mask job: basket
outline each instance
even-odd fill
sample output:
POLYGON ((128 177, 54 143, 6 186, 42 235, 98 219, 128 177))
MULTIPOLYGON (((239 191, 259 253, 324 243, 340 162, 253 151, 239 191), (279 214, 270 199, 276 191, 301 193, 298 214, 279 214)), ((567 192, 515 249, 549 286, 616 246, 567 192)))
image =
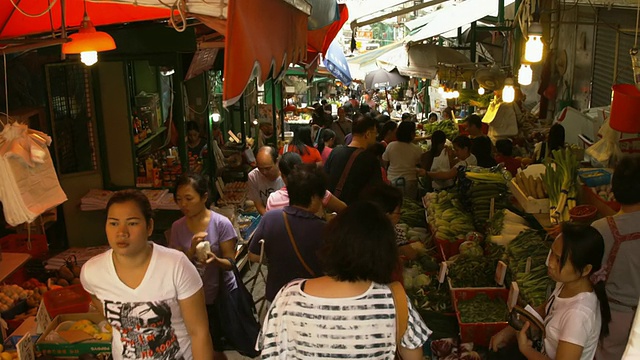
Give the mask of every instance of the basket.
POLYGON ((471 299, 480 294, 486 294, 490 299, 501 298, 507 302, 509 290, 505 289, 465 289, 463 290, 456 290, 452 291, 453 300, 453 304, 460 329, 460 337, 462 343, 473 342, 475 345, 488 346, 491 338, 495 334, 508 326, 508 322, 478 323, 461 323, 460 312, 458 308, 458 302, 471 299))
POLYGON ((571 220, 575 222, 591 223, 595 219, 597 211, 596 207, 592 205, 578 205, 570 210, 569 212, 571 220))
POLYGON ((611 183, 612 173, 604 169, 585 169, 587 170, 580 169, 578 172, 579 176, 583 183, 590 187, 594 187, 598 186, 607 185, 611 183))
POLYGON ((82 285, 78 284, 55 290, 50 290, 43 295, 43 300, 47 311, 52 318, 54 318, 58 315, 62 314, 77 313, 84 313, 88 312, 91 301, 92 300, 90 294, 85 291, 82 285))

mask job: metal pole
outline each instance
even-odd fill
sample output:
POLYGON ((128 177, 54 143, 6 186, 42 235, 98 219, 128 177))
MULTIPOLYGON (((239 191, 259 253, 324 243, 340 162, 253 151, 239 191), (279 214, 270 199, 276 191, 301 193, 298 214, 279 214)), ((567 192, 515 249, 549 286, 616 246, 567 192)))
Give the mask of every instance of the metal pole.
POLYGON ((273 129, 274 131, 271 136, 269 140, 269 142, 273 144, 274 146, 277 142, 277 107, 276 105, 277 99, 275 81, 272 77, 271 81, 272 103, 272 115, 273 129))
MULTIPOLYGON (((515 30, 513 34, 514 38, 514 42, 513 61, 511 65, 512 69, 515 69, 520 64, 522 53, 522 48, 521 44, 522 40, 522 34, 521 30, 519 26, 515 26, 515 30)), ((515 13, 517 13, 521 5, 522 7, 522 0, 515 0, 515 13)))
POLYGON ((505 20, 505 7, 504 0, 498 0, 498 23, 499 25, 503 25, 505 20))
POLYGON ((477 25, 476 21, 475 21, 471 23, 470 30, 471 39, 470 44, 471 49, 470 50, 470 60, 473 62, 477 61, 476 60, 476 48, 477 44, 476 43, 476 25, 477 25))
MULTIPOLYGON (((246 131, 245 114, 245 104, 244 93, 240 98, 239 102, 240 106, 240 112, 241 132, 241 137, 242 144, 245 145, 246 141, 246 137, 245 135, 246 131)), ((256 135, 256 139, 259 135, 259 132, 257 137, 256 135)))

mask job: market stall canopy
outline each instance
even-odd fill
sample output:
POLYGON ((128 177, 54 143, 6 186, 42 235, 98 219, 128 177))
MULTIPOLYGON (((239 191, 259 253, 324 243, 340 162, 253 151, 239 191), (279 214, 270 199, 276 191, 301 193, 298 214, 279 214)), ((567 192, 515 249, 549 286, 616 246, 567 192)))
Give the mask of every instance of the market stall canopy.
MULTIPOLYGON (((411 34, 403 40, 406 42, 415 42, 420 41, 451 31, 487 16, 497 16, 499 2, 496 0, 466 0, 455 5, 437 10, 413 21, 409 22, 413 30, 411 34)), ((504 0, 505 6, 512 4, 516 0, 504 0)))
POLYGON ((349 68, 353 79, 364 80, 366 74, 379 68, 377 64, 377 59, 387 53, 403 46, 403 42, 398 42, 383 46, 377 49, 366 52, 348 59, 349 68))
MULTIPOLYGON (((8 39, 58 31, 62 28, 61 1, 49 1, 50 5, 40 0, 23 0, 14 2, 19 10, 9 0, 0 6, 0 39, 8 39)), ((158 1, 152 1, 155 6, 147 6, 144 0, 138 2, 138 6, 134 5, 133 1, 129 3, 125 2, 87 1, 86 5, 88 13, 94 25, 99 26, 148 20, 165 19, 171 14, 169 8, 163 6, 157 7, 158 1)), ((84 7, 82 0, 66 0, 65 5, 65 23, 67 27, 78 27, 83 19, 84 7)))
POLYGON ((434 78, 439 68, 443 66, 453 66, 460 67, 473 64, 465 55, 454 49, 449 48, 433 44, 415 44, 405 47, 400 47, 388 52, 377 59, 377 64, 382 68, 389 71, 396 68, 401 75, 425 78, 434 78))
POLYGON ((223 106, 229 106, 239 100, 250 80, 257 77, 260 82, 264 83, 269 77, 276 78, 282 75, 289 65, 300 62, 306 58, 307 50, 307 21, 311 9, 309 4, 303 0, 229 0, 226 26, 223 95, 223 106), (287 2, 295 3, 296 7, 287 2))
POLYGON ((365 85, 367 89, 380 88, 386 88, 395 86, 403 83, 409 80, 395 71, 390 72, 383 69, 379 69, 371 72, 366 75, 365 80, 365 85))
MULTIPOLYGON (((313 17, 313 12, 309 19, 310 25, 308 26, 307 41, 307 54, 306 59, 300 63, 307 69, 308 77, 311 77, 318 65, 318 59, 321 54, 326 55, 330 45, 345 24, 349 17, 348 7, 344 4, 336 5, 337 13, 334 21, 331 23, 323 27, 315 29, 312 28, 311 23, 316 21, 312 19, 313 17)), ((319 0, 315 0, 311 3, 315 10, 314 3, 320 1, 324 4, 330 2, 335 3, 335 0, 331 1, 319 0)))
POLYGON ((328 71, 344 84, 348 86, 351 84, 352 80, 348 64, 345 56, 343 50, 338 41, 333 41, 329 47, 323 62, 328 71))

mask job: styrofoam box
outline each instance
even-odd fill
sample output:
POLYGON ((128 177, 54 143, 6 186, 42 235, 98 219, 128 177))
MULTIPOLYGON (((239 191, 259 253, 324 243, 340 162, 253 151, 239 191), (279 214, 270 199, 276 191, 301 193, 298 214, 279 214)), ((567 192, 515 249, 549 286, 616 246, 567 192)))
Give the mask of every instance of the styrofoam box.
MULTIPOLYGON (((550 207, 549 199, 535 199, 527 197, 515 182, 514 178, 508 183, 509 189, 525 212, 530 213, 549 213, 550 207)), ((518 170, 526 175, 531 175, 533 178, 540 177, 546 172, 545 165, 539 164, 529 165, 525 170, 518 170)))

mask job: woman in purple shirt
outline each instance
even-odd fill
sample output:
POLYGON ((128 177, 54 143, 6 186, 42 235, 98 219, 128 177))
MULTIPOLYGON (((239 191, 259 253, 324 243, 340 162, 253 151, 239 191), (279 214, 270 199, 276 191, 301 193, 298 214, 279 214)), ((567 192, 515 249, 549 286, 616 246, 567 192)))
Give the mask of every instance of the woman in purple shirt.
POLYGON ((222 351, 223 345, 221 341, 224 333, 215 304, 219 291, 225 291, 229 292, 236 289, 237 285, 232 271, 225 270, 231 270, 233 266, 228 259, 235 259, 237 235, 234 228, 229 219, 212 211, 207 208, 208 194, 208 180, 199 174, 188 174, 182 176, 178 181, 173 197, 185 216, 173 223, 171 230, 170 247, 183 251, 192 262, 196 263, 203 278, 203 285, 209 320, 209 326, 215 350, 214 360, 222 360, 227 358, 222 351), (197 244, 203 241, 209 242, 211 251, 205 263, 197 262, 195 252, 197 244))

